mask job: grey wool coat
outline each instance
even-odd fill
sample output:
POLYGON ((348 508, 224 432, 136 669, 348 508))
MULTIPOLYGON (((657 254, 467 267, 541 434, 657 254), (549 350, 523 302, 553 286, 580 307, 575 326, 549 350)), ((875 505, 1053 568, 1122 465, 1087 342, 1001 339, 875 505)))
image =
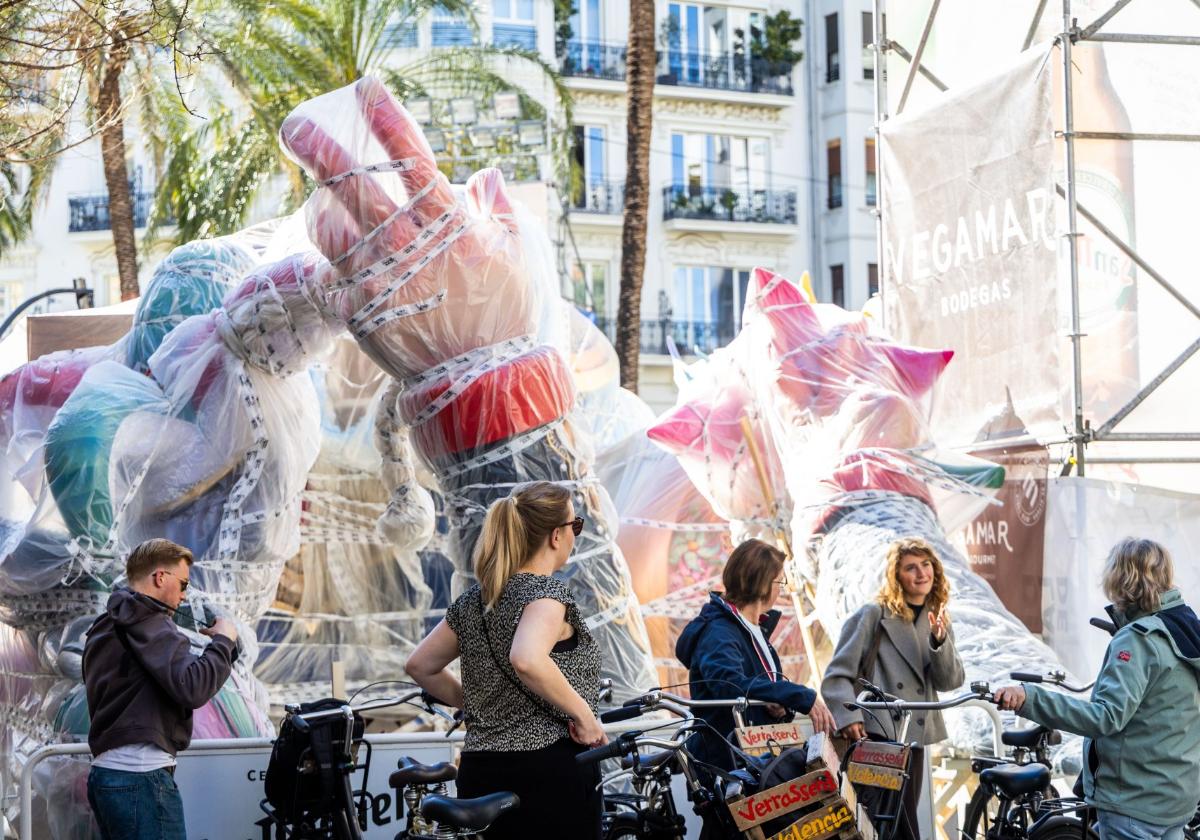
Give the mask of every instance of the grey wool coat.
MULTIPOLYGON (((878 720, 860 711, 847 709, 844 704, 855 700, 860 690, 857 684, 877 628, 883 634, 873 673, 867 678, 888 693, 909 701, 937 700, 937 691, 950 691, 962 685, 965 679, 963 665, 955 647, 953 627, 949 628, 946 640, 934 648, 928 618, 922 613, 917 623, 884 609, 879 603, 869 603, 858 610, 844 624, 832 660, 827 668, 821 688, 821 694, 834 717, 839 730, 853 723, 864 723, 867 732, 890 739, 894 737, 887 713, 875 712, 878 720)), ((944 740, 947 736, 941 712, 913 712, 909 725, 907 741, 927 745, 944 740)))

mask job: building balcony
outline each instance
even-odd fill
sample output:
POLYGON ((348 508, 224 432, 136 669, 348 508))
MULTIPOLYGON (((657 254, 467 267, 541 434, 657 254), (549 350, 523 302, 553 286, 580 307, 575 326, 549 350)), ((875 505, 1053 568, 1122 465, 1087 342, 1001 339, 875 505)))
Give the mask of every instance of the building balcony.
POLYGON ((571 201, 571 211, 577 213, 619 216, 623 214, 624 208, 624 183, 617 181, 595 181, 584 184, 571 201))
POLYGON ((565 52, 559 56, 559 69, 564 76, 580 78, 590 78, 624 82, 626 75, 626 49, 625 45, 611 44, 592 41, 573 41, 567 41, 565 52))
MULTIPOLYGON (((729 343, 738 332, 732 321, 724 322, 660 319, 656 320, 642 320, 640 328, 640 354, 669 355, 668 338, 672 339, 679 353, 683 355, 692 355, 697 351, 707 354, 729 343)), ((614 343, 616 335, 616 318, 597 318, 593 322, 614 343)))
POLYGON ((664 221, 679 219, 722 222, 793 225, 797 223, 797 196, 795 190, 747 190, 722 187, 699 187, 668 186, 663 191, 664 221))
POLYGON ((713 90, 792 96, 794 92, 790 65, 768 62, 762 59, 748 59, 736 53, 728 52, 716 54, 672 48, 658 53, 657 84, 701 88, 713 90))
MULTIPOLYGON (((111 230, 111 219, 109 209, 109 195, 105 194, 69 197, 69 233, 111 230)), ((131 194, 133 200, 134 222, 136 228, 142 228, 146 225, 155 196, 153 192, 138 191, 131 194)))
MULTIPOLYGON (((732 52, 713 54, 697 51, 669 49, 657 52, 656 83, 660 85, 691 87, 721 91, 759 93, 789 96, 794 94, 791 67, 758 59, 749 59, 732 52)), ((626 46, 592 41, 572 41, 565 44, 565 50, 559 57, 559 70, 565 76, 623 82, 626 77, 626 46)))

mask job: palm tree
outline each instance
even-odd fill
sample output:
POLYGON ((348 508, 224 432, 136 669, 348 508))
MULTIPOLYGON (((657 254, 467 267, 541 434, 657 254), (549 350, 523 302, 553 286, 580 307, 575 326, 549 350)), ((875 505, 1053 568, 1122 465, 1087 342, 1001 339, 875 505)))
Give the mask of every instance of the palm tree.
POLYGON ((170 46, 187 21, 177 17, 168 18, 159 7, 136 0, 80 0, 67 4, 31 0, 5 10, 4 37, 0 43, 0 68, 16 74, 3 80, 0 98, 0 251, 11 247, 30 234, 33 211, 51 179, 61 152, 99 135, 103 168, 109 199, 109 213, 123 300, 138 296, 134 206, 129 184, 124 126, 131 106, 153 78, 151 57, 170 46), (130 80, 130 70, 140 68, 141 78, 130 80))
MULTIPOLYGON (((406 62, 392 46, 395 35, 414 32, 422 19, 436 8, 460 17, 478 32, 471 0, 276 0, 269 4, 238 0, 208 0, 208 7, 197 11, 205 20, 205 39, 215 52, 220 72, 199 81, 208 112, 203 122, 181 113, 170 118, 167 127, 169 155, 150 225, 172 216, 176 219, 178 240, 228 233, 244 226, 256 198, 280 196, 277 212, 288 213, 302 203, 311 187, 300 170, 286 159, 276 138, 280 124, 291 110, 304 101, 350 83, 368 74, 381 77, 402 100, 425 95, 444 97, 518 90, 528 116, 544 116, 543 106, 507 78, 523 65, 548 82, 569 120, 570 98, 553 68, 536 53, 520 49, 473 45, 438 48, 406 62)), ((564 132, 554 132, 560 167, 565 164, 564 132)))
POLYGON ((617 320, 616 341, 622 386, 636 393, 638 385, 638 362, 640 351, 641 298, 645 260, 648 214, 650 197, 649 166, 653 95, 656 72, 655 27, 655 0, 630 0, 629 31, 627 53, 627 150, 624 218, 622 232, 621 273, 617 320))

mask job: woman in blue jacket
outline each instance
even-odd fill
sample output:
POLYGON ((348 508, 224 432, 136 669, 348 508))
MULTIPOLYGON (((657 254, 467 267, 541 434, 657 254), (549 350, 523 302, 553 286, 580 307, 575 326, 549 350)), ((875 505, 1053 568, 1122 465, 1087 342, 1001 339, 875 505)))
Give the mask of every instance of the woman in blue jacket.
MULTIPOLYGON (((761 725, 781 720, 797 711, 809 716, 816 731, 833 733, 835 725, 831 713, 813 689, 787 680, 781 672, 780 658, 768 640, 782 614, 773 607, 783 585, 784 553, 759 540, 749 538, 731 553, 722 573, 723 593, 712 592, 710 599, 680 635, 675 648, 676 656, 689 671, 691 697, 698 700, 746 698, 767 701, 770 705, 751 707, 744 716, 746 725, 761 725)), ((700 710, 697 714, 712 726, 706 737, 697 739, 690 747, 699 758, 729 770, 733 767, 732 754, 717 740, 717 735, 729 740, 734 728, 732 712, 727 708, 700 710)))

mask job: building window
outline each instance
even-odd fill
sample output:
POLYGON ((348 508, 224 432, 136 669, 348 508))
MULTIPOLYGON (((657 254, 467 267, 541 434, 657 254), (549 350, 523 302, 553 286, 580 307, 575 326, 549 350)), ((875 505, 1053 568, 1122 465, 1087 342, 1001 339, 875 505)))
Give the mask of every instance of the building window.
POLYGON ((878 265, 874 263, 868 263, 868 290, 869 296, 873 296, 879 293, 878 265))
POLYGON ((874 68, 875 54, 872 46, 874 39, 872 12, 862 12, 862 48, 863 78, 869 80, 874 78, 874 68))
POLYGON ((867 206, 874 207, 877 203, 877 189, 875 143, 874 138, 865 140, 865 170, 866 176, 865 185, 865 202, 867 206))
POLYGON ((606 324, 607 309, 608 263, 601 261, 584 261, 573 266, 571 274, 572 287, 571 296, 577 308, 591 320, 604 328, 606 324))
POLYGON ((840 140, 831 140, 827 146, 827 204, 829 209, 841 208, 843 200, 840 140))
POLYGON ((831 300, 834 305, 845 307, 844 270, 843 265, 835 265, 830 267, 831 293, 831 300))
POLYGON ((741 325, 742 305, 745 298, 750 275, 750 271, 723 267, 705 267, 681 266, 674 269, 674 287, 670 302, 671 316, 670 333, 682 352, 691 352, 694 347, 707 352, 727 344, 736 335, 741 325))
POLYGON ((389 23, 385 28, 381 40, 381 48, 386 49, 418 48, 418 27, 413 19, 406 19, 399 22, 389 23))
POLYGON ((493 0, 493 44, 498 47, 515 47, 531 51, 537 51, 537 30, 535 22, 533 0, 493 0))
POLYGON ((835 13, 825 16, 826 68, 826 81, 830 83, 836 81, 840 78, 840 58, 838 24, 838 15, 835 13))
POLYGON ((0 281, 0 313, 6 316, 23 301, 23 283, 20 281, 0 281))
POLYGON ((431 24, 431 38, 433 47, 470 46, 474 44, 474 36, 469 22, 465 17, 451 12, 439 4, 433 9, 431 24))

